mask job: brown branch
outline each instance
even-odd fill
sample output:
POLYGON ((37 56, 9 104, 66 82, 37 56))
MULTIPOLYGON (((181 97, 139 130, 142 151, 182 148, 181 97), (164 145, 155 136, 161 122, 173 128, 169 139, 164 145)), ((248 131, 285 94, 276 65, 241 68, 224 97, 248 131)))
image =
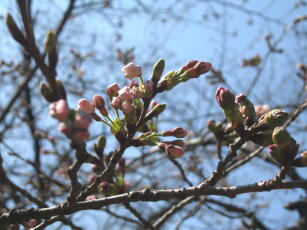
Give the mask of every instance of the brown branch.
POLYGON ((104 198, 94 200, 77 202, 72 206, 68 206, 64 204, 53 207, 43 208, 39 209, 13 210, 0 216, 0 225, 3 225, 11 223, 19 223, 26 220, 34 218, 40 218, 45 219, 57 215, 69 215, 81 210, 98 209, 109 205, 129 202, 150 201, 154 202, 158 201, 174 199, 183 199, 190 196, 217 195, 233 198, 240 194, 244 194, 254 192, 261 192, 284 189, 303 188, 307 188, 307 180, 299 180, 293 181, 276 183, 272 182, 273 183, 262 182, 240 186, 226 187, 198 186, 186 188, 155 190, 144 189, 140 191, 132 192, 104 198))

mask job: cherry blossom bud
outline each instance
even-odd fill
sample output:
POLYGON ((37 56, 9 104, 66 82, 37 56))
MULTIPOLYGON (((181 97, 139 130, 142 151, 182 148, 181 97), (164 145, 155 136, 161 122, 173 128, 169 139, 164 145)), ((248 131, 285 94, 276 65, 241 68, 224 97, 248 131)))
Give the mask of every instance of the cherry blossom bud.
POLYGON ((164 131, 162 134, 164 136, 173 136, 178 138, 182 138, 186 137, 188 133, 187 130, 184 129, 180 127, 177 127, 171 130, 164 131))
POLYGON ((130 87, 128 88, 139 87, 139 83, 135 80, 131 80, 128 85, 130 87))
POLYGON ((62 99, 59 100, 59 101, 51 103, 49 107, 49 114, 53 117, 59 120, 59 121, 63 121, 67 120, 67 119, 69 112, 69 108, 67 103, 66 100, 62 99))
POLYGON ((180 146, 172 145, 173 144, 168 145, 164 143, 160 143, 159 146, 159 148, 163 150, 166 154, 168 156, 172 158, 176 158, 181 157, 184 153, 184 152, 183 148, 179 147, 180 146))
POLYGON ((183 72, 194 67, 199 61, 195 60, 191 60, 183 66, 183 67, 179 70, 183 72))
POLYGON ((118 91, 119 97, 123 100, 129 100, 133 99, 133 96, 131 92, 130 91, 131 89, 127 86, 124 87, 118 91))
POLYGON ((122 105, 122 101, 120 97, 113 97, 112 102, 111 103, 113 107, 117 109, 121 109, 122 105))
POLYGON ((238 106, 239 106, 239 110, 243 117, 247 126, 251 126, 254 123, 256 119, 256 115, 255 108, 252 102, 243 94, 240 94, 236 96, 235 101, 238 106))
POLYGON ((94 108, 92 104, 87 100, 86 99, 82 99, 78 102, 78 106, 77 111, 85 111, 89 113, 93 113, 94 112, 94 108))
POLYGON ((117 83, 115 83, 111 84, 111 85, 107 87, 107 94, 110 98, 111 99, 114 97, 118 96, 118 92, 120 89, 117 83))
POLYGON ((84 111, 77 111, 75 114, 75 123, 74 123, 76 127, 83 129, 87 129, 91 123, 92 122, 92 118, 90 114, 88 112, 84 111))
POLYGON ((169 146, 169 144, 178 146, 183 148, 184 146, 185 148, 186 143, 184 141, 180 140, 174 140, 172 141, 165 141, 162 143, 168 144, 169 146))
POLYGON ((59 125, 58 130, 63 133, 67 136, 69 137, 72 133, 72 125, 70 124, 67 123, 69 122, 61 122, 59 125))
POLYGON ((233 110, 236 105, 235 104, 235 97, 233 93, 227 89, 223 88, 224 87, 219 87, 216 92, 216 98, 218 103, 222 109, 226 110, 233 110))
POLYGON ((122 68, 122 72, 124 73, 125 77, 129 79, 130 80, 131 80, 136 77, 140 77, 142 73, 141 66, 137 65, 134 64, 134 63, 130 63, 128 64, 122 68))
POLYGON ((275 144, 269 146, 269 152, 272 158, 278 163, 283 166, 286 165, 290 165, 293 161, 293 160, 296 155, 298 151, 299 145, 295 143, 288 145, 285 149, 284 147, 282 148, 279 147, 275 144))
POLYGON ((272 130, 276 127, 281 126, 284 124, 288 117, 288 113, 287 113, 284 111, 277 109, 275 109, 261 116, 257 122, 252 126, 251 131, 255 132, 260 131, 264 131, 269 129, 272 130))
POLYGON ((130 114, 135 111, 135 106, 132 104, 126 101, 124 102, 123 102, 122 106, 122 110, 124 114, 130 114))
POLYGON ((100 96, 99 95, 95 95, 92 100, 92 103, 94 107, 98 109, 103 116, 108 116, 108 112, 105 107, 105 103, 104 99, 100 96))
POLYGON ((200 76, 202 74, 206 73, 211 70, 212 66, 211 63, 205 62, 201 62, 199 61, 194 67, 187 70, 186 72, 189 78, 196 78, 200 76))
POLYGON ((130 93, 132 94, 133 98, 141 98, 142 96, 142 94, 139 88, 140 87, 134 86, 130 89, 130 93))
POLYGON ((100 109, 104 108, 105 107, 105 103, 104 99, 100 96, 98 95, 94 95, 92 99, 92 104, 95 108, 100 109))

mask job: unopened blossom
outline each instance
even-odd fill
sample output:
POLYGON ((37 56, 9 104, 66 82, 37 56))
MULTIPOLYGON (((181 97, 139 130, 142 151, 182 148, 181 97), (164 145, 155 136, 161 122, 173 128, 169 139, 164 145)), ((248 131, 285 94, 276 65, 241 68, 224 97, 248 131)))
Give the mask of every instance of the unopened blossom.
POLYGON ((134 86, 130 89, 130 93, 132 94, 133 98, 138 98, 142 97, 142 94, 139 88, 140 87, 134 86))
POLYGON ((66 100, 62 99, 59 100, 50 104, 49 108, 49 112, 51 116, 59 120, 60 121, 65 121, 67 119, 69 112, 69 108, 67 103, 66 100))
POLYGON ((75 118, 75 123, 74 121, 75 126, 79 128, 86 129, 88 128, 92 121, 92 117, 91 116, 88 112, 84 111, 78 111, 77 113, 76 111, 75 118))
POLYGON ((186 143, 184 141, 180 140, 175 140, 171 141, 164 141, 164 143, 178 146, 183 148, 184 146, 185 148, 186 143))
POLYGON ((164 135, 162 136, 173 136, 178 138, 182 138, 187 136, 188 133, 187 130, 184 129, 180 127, 177 127, 171 130, 164 131, 162 134, 164 135))
POLYGON ((182 147, 170 144, 162 143, 161 143, 158 145, 160 149, 166 153, 166 155, 172 158, 176 158, 181 157, 184 153, 184 151, 182 147))
POLYGON ((135 86, 135 87, 139 87, 139 83, 135 80, 131 80, 128 85, 131 89, 132 88, 135 86))
POLYGON ((227 109, 231 110, 234 109, 235 105, 235 97, 233 93, 229 90, 222 87, 219 87, 216 92, 216 99, 221 108, 225 109, 223 110, 227 109))
POLYGON ((124 73, 125 77, 129 79, 130 80, 131 80, 136 77, 140 77, 142 73, 141 66, 137 65, 133 63, 130 63, 128 64, 122 68, 122 72, 124 73))
POLYGON ((100 109, 105 107, 105 103, 104 99, 100 96, 98 95, 94 95, 92 99, 92 104, 95 108, 100 109))
POLYGON ((119 97, 123 100, 129 100, 133 99, 133 96, 131 92, 130 91, 131 89, 127 86, 124 87, 118 91, 119 97))
POLYGON ((105 103, 104 99, 100 96, 99 95, 95 95, 92 99, 92 103, 94 107, 98 109, 103 116, 108 116, 108 112, 105 107, 105 103))
POLYGON ((122 102, 121 98, 117 97, 113 97, 113 98, 111 103, 113 107, 117 109, 121 109, 122 103, 122 102))
POLYGON ((110 98, 111 99, 114 97, 118 96, 118 92, 120 89, 120 88, 117 83, 115 83, 111 84, 111 85, 107 87, 107 94, 110 98))
POLYGON ((59 125, 58 130, 63 133, 67 136, 69 137, 72 133, 73 129, 72 128, 72 124, 71 124, 68 122, 61 122, 59 125))
POLYGON ((182 149, 181 147, 174 145, 168 145, 166 146, 166 150, 165 150, 167 155, 172 158, 177 158, 181 157, 184 153, 183 147, 182 149))
POLYGON ((88 100, 84 99, 83 99, 78 102, 78 106, 77 111, 85 111, 89 113, 95 112, 94 111, 94 107, 88 100))
POLYGON ((122 107, 123 108, 121 108, 124 114, 128 114, 132 113, 135 109, 135 106, 129 102, 125 101, 124 103, 123 101, 122 107))

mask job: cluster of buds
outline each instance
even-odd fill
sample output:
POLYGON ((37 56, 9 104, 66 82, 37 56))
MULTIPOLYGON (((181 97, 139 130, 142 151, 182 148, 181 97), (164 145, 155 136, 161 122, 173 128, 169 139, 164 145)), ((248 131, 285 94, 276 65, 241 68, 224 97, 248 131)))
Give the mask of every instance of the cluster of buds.
POLYGON ((255 143, 262 146, 268 146, 274 143, 272 136, 275 128, 283 125, 287 119, 289 114, 284 111, 278 109, 274 109, 274 110, 268 112, 264 114, 259 118, 257 122, 253 124, 250 130, 253 134, 250 139, 255 143))
POLYGON ((233 128, 235 129, 243 125, 244 120, 243 115, 240 111, 240 107, 238 103, 236 103, 235 96, 231 91, 222 87, 219 87, 216 92, 216 99, 220 107, 223 109, 225 117, 227 118, 233 128))
POLYGON ((59 127, 59 131, 63 133, 68 137, 73 140, 82 140, 87 139, 90 135, 88 131, 89 126, 92 121, 91 115, 89 114, 87 110, 80 108, 76 110, 69 109, 69 107, 65 99, 61 99, 57 101, 50 104, 49 111, 50 115, 60 121, 59 127))
POLYGON ((257 53, 256 55, 252 57, 249 59, 243 59, 243 60, 241 64, 242 67, 249 67, 247 66, 253 67, 257 67, 261 62, 261 58, 257 53))
POLYGON ((269 152, 271 156, 276 162, 282 166, 288 166, 292 164, 293 160, 297 154, 299 146, 296 142, 290 135, 287 130, 281 127, 276 127, 273 132, 272 137, 274 144, 270 145, 269 146, 269 152))
MULTIPOLYGON (((171 158, 177 158, 181 157, 184 153, 184 148, 185 144, 186 143, 181 140, 175 140, 171 141, 165 141, 158 144, 159 148, 166 153, 167 156, 171 158)), ((162 136, 172 136, 178 138, 182 138, 186 137, 188 133, 187 130, 184 129, 180 127, 176 127, 176 128, 162 132, 162 136)))
MULTIPOLYGON (((96 191, 105 196, 109 196, 118 194, 126 192, 129 190, 129 182, 125 181, 124 176, 125 176, 126 168, 126 162, 124 158, 121 158, 118 162, 116 170, 113 171, 108 181, 104 181, 99 184, 96 191)), ((108 165, 113 154, 113 152, 109 153, 104 159, 102 157, 102 163, 101 165, 93 164, 92 167, 92 171, 93 172, 88 175, 88 184, 89 184, 93 183, 96 179, 96 174, 100 174, 105 167, 108 165)), ((97 197, 94 193, 92 197, 87 198, 89 199, 95 199, 94 196, 97 197)))
POLYGON ((194 60, 190 61, 177 71, 171 71, 164 76, 158 84, 157 88, 161 91, 165 90, 169 90, 171 89, 179 83, 188 81, 188 80, 193 78, 197 78, 202 74, 206 73, 210 71, 212 67, 211 63, 194 60))

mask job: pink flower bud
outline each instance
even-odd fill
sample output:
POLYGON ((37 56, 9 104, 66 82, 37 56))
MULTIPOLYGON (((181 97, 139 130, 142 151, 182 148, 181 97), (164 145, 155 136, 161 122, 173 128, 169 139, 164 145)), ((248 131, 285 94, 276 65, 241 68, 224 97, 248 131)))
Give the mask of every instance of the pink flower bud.
POLYGON ((87 100, 85 99, 83 99, 78 102, 78 106, 77 111, 85 111, 89 113, 90 113, 94 112, 94 108, 92 104, 87 100))
POLYGON ((110 98, 111 99, 116 96, 118 96, 118 92, 120 89, 117 83, 115 83, 111 84, 111 85, 107 87, 107 94, 110 98))
POLYGON ((94 107, 98 109, 103 116, 108 116, 108 112, 105 107, 105 103, 104 99, 100 96, 99 95, 95 95, 92 100, 92 103, 94 107))
POLYGON ((199 61, 196 60, 192 60, 190 61, 184 65, 181 69, 181 71, 185 71, 194 67, 199 61))
POLYGON ((188 133, 186 132, 188 131, 180 127, 177 127, 171 130, 164 131, 162 134, 164 135, 162 136, 173 136, 178 138, 182 138, 187 136, 188 133))
POLYGON ((177 158, 181 157, 184 153, 184 151, 181 147, 173 145, 167 145, 165 149, 166 154, 170 157, 173 158, 177 158))
POLYGON ((122 68, 122 72, 124 73, 125 77, 129 79, 130 80, 134 79, 133 78, 141 76, 142 72, 141 70, 141 66, 137 65, 134 64, 134 63, 130 63, 128 64, 122 68))
POLYGON ((142 94, 139 88, 140 87, 134 86, 133 86, 130 91, 131 95, 132 93, 133 98, 141 98, 142 96, 142 94))
POLYGON ((121 98, 117 97, 113 97, 112 102, 111 103, 113 107, 117 109, 121 109, 122 105, 122 101, 121 98))
POLYGON ((51 116, 59 120, 60 121, 65 121, 67 119, 69 112, 69 108, 67 103, 66 100, 62 99, 61 100, 51 103, 49 107, 49 112, 51 116))
POLYGON ((130 88, 127 86, 124 87, 118 91, 119 97, 123 100, 129 100, 133 99, 133 96, 131 92, 130 93, 130 88))
POLYGON ((92 121, 92 117, 91 116, 88 112, 83 111, 79 111, 75 113, 75 123, 74 123, 77 128, 86 129, 88 128, 92 121))
POLYGON ((122 110, 124 114, 128 114, 132 113, 135 109, 135 106, 132 104, 126 101, 126 103, 125 101, 122 105, 122 110))
POLYGON ((135 80, 132 80, 130 81, 128 86, 131 88, 135 87, 139 87, 139 83, 135 80))
POLYGON ((94 95, 92 99, 92 105, 99 110, 105 107, 105 102, 103 98, 102 97, 98 95, 94 95))
POLYGON ((164 141, 165 144, 169 145, 169 144, 178 146, 183 148, 184 146, 185 148, 186 143, 184 141, 180 140, 175 140, 171 141, 164 141))
POLYGON ((232 110, 235 106, 235 97, 233 93, 227 89, 223 88, 224 87, 219 87, 216 92, 216 97, 217 101, 221 108, 225 109, 229 109, 232 110))
POLYGON ((69 137, 72 133, 72 125, 68 124, 68 122, 61 122, 59 125, 58 130, 63 133, 67 136, 69 137))

